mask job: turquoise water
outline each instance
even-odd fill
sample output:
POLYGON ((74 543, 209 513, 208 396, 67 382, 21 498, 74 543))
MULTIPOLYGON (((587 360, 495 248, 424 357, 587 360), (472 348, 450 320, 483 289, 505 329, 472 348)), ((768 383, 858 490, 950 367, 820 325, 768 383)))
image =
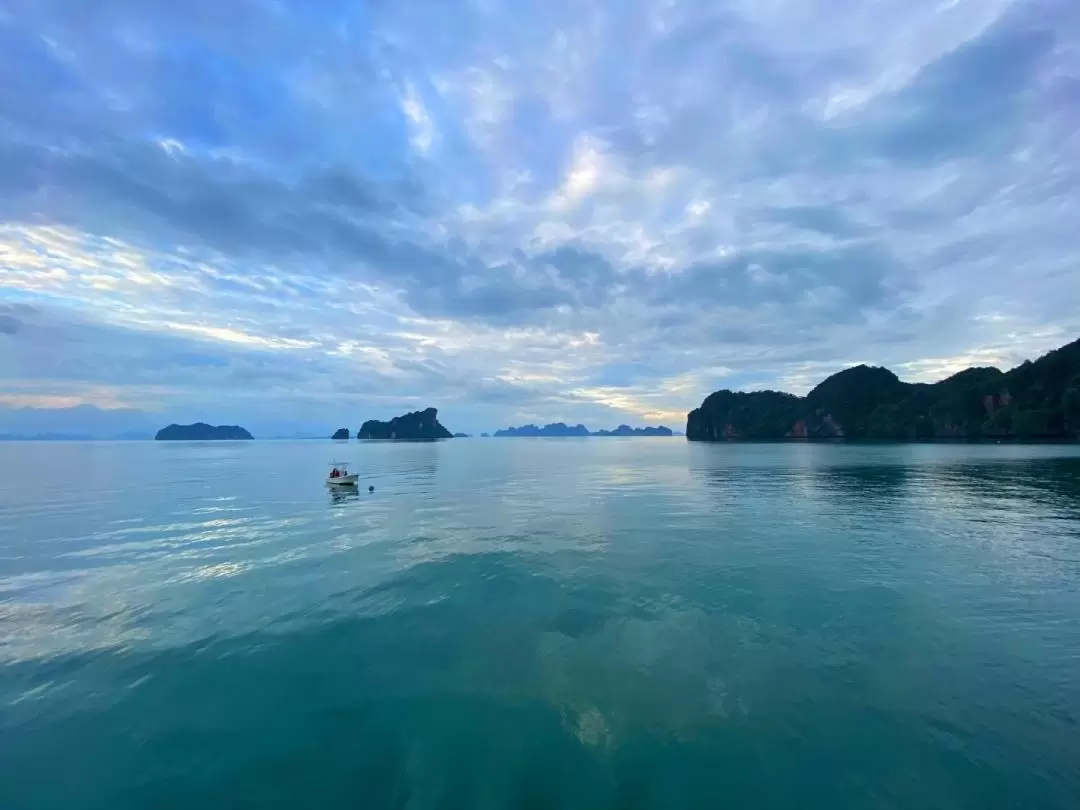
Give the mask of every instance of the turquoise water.
POLYGON ((1080 786, 1080 448, 926 445, 699 445, 676 439, 464 440, 432 444, 332 444, 328 442, 0 444, 0 808, 25 808, 793 808, 1076 808, 1080 786), (325 461, 351 459, 366 488, 352 496, 334 496, 324 487, 325 461))

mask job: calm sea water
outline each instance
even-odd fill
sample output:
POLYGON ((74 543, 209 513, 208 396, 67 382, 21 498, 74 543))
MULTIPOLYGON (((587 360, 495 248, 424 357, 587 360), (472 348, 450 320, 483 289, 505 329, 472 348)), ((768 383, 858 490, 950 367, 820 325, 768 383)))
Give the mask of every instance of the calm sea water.
POLYGON ((0 444, 0 808, 24 808, 720 808, 1077 808, 1080 796, 1080 448, 926 445, 699 445, 676 439, 472 440, 427 444, 332 444, 328 442, 0 444), (322 483, 332 457, 352 460, 365 487, 353 496, 331 494, 322 483))

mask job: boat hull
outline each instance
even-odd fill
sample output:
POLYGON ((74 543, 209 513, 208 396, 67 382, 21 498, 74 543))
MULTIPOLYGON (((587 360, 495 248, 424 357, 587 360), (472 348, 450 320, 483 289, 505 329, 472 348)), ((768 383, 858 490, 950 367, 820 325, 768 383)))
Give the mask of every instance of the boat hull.
POLYGON ((326 481, 327 485, 338 486, 356 486, 358 481, 358 474, 350 474, 333 478, 328 477, 326 481))

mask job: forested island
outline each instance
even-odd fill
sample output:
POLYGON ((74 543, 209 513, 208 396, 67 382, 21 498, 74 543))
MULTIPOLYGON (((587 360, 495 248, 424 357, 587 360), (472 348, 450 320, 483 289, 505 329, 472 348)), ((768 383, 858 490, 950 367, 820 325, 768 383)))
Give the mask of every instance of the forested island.
POLYGON ((429 408, 424 410, 408 413, 385 422, 374 420, 364 422, 357 434, 357 439, 412 440, 452 439, 454 435, 437 420, 437 408, 429 408))
POLYGON ((905 383, 887 368, 859 365, 828 377, 805 397, 770 390, 746 393, 723 390, 711 394, 688 417, 686 433, 688 440, 710 441, 747 439, 824 438, 919 440, 1001 438, 1070 439, 1080 438, 1080 339, 1006 372, 990 367, 970 368, 933 384, 905 383))
POLYGON ((494 437, 591 437, 652 436, 672 436, 674 432, 665 426, 638 428, 632 428, 626 425, 621 425, 614 430, 600 430, 592 433, 583 425, 568 426, 563 422, 549 424, 541 427, 532 424, 499 430, 494 433, 494 437))
POLYGON ((158 431, 154 440, 250 440, 254 438, 245 428, 235 425, 214 426, 206 423, 199 422, 187 425, 172 424, 158 431))

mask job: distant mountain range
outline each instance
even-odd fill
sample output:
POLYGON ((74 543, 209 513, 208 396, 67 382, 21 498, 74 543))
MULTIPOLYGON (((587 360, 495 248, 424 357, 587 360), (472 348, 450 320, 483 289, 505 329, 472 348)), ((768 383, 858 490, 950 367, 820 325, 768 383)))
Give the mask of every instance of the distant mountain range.
POLYGON ((686 433, 689 440, 776 439, 788 438, 951 439, 1003 438, 1080 439, 1080 339, 1005 373, 995 368, 970 368, 934 384, 905 383, 887 368, 859 365, 830 376, 804 397, 775 391, 741 392, 722 390, 709 395, 698 408, 689 413, 686 433))
POLYGON ((47 409, 0 407, 0 436, 10 439, 68 440, 150 438, 161 423, 145 412, 133 409, 103 409, 88 405, 81 405, 76 407, 47 409))
POLYGON ((112 436, 95 436, 87 434, 53 433, 19 434, 10 434, 6 433, 0 434, 0 441, 135 441, 152 439, 153 435, 149 433, 136 433, 132 432, 119 434, 112 436))
MULTIPOLYGON (((12 407, 0 404, 0 439, 17 440, 151 440, 162 425, 172 422, 183 424, 198 421, 212 421, 200 413, 169 412, 163 413, 130 408, 114 409, 85 405, 63 408, 12 407)), ((220 417, 215 423, 233 423, 240 421, 254 434, 262 438, 280 438, 284 439, 326 437, 332 431, 315 419, 298 421, 294 419, 251 415, 242 419, 234 413, 212 414, 220 417)))
POLYGON ((583 425, 570 426, 560 422, 546 425, 541 427, 531 424, 518 427, 512 427, 496 431, 493 435, 497 437, 621 437, 636 436, 671 436, 675 433, 665 426, 638 428, 632 428, 626 425, 621 425, 614 430, 600 430, 592 433, 583 425))

